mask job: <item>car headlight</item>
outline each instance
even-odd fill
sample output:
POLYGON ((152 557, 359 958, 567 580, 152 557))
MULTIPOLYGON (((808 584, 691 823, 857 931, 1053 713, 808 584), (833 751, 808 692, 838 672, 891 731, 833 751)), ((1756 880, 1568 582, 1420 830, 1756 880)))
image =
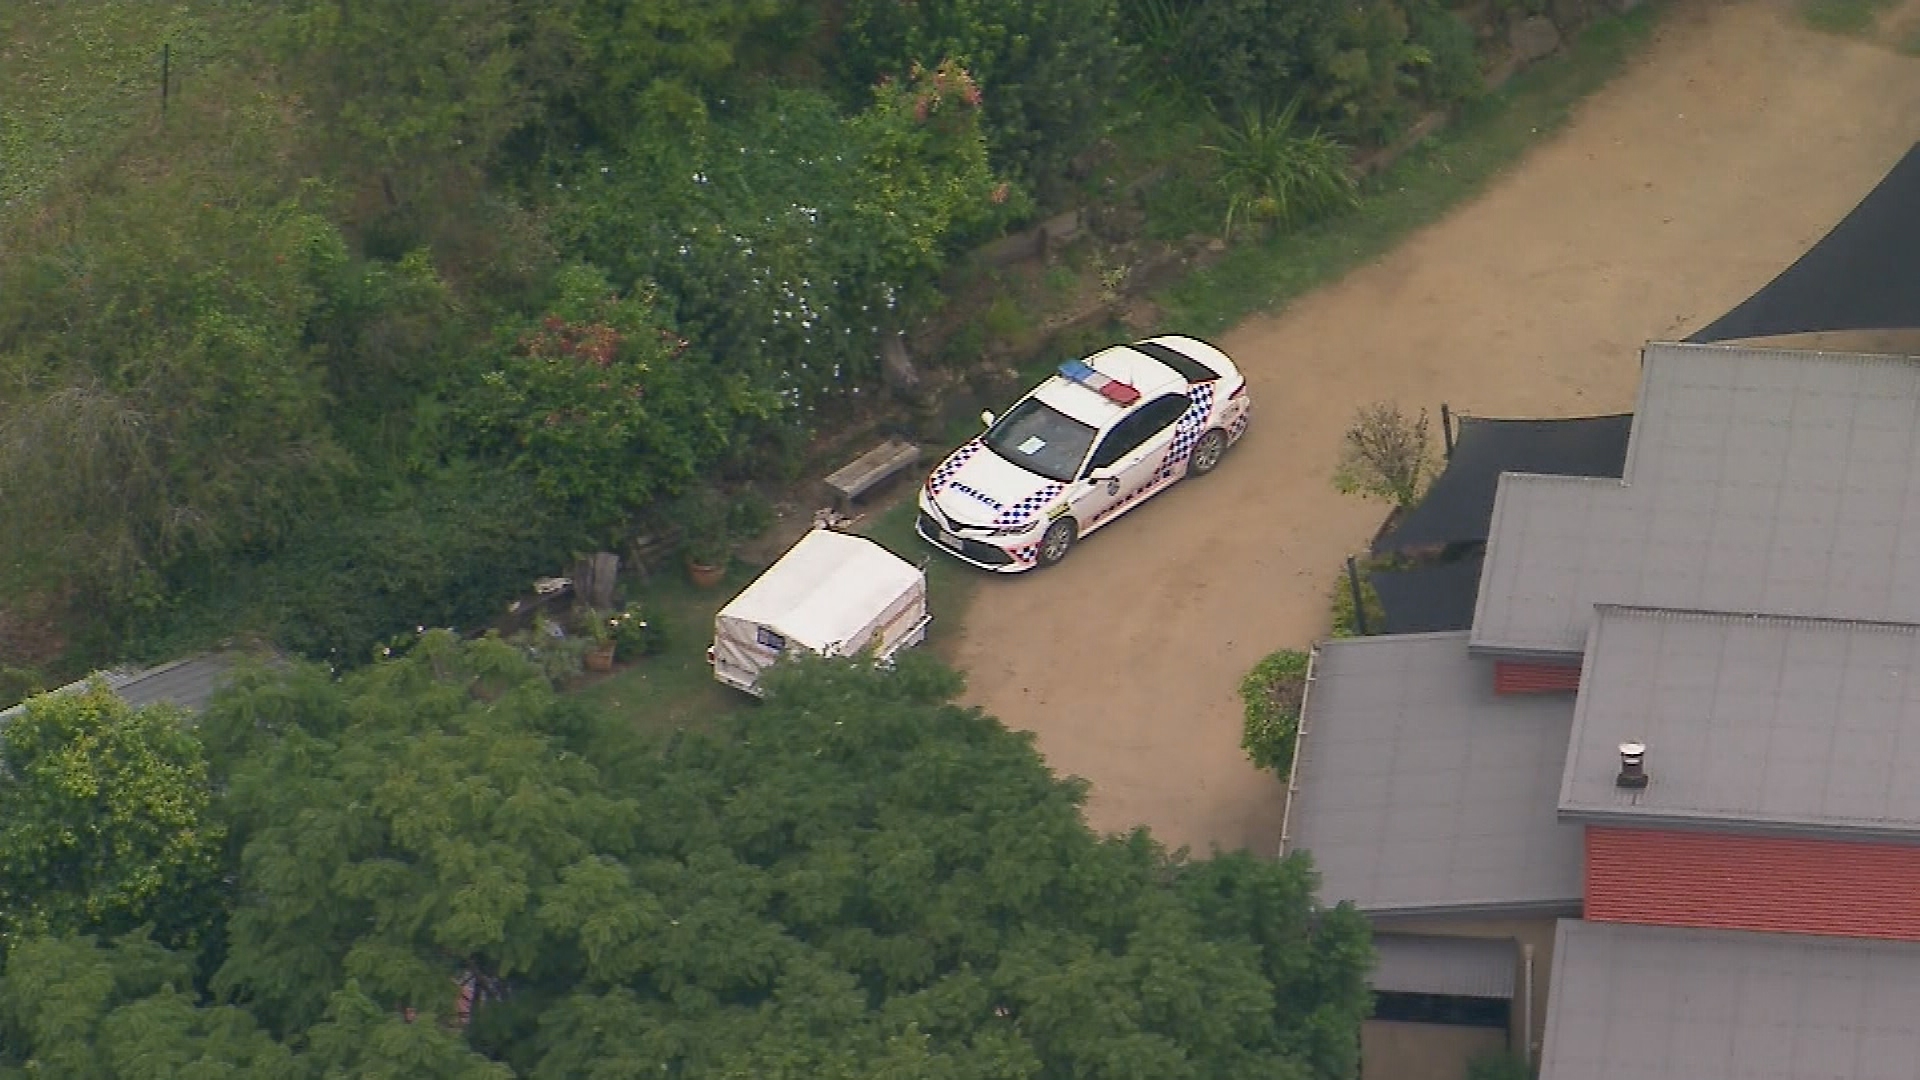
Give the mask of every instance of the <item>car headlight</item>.
POLYGON ((1023 535, 1032 531, 1040 524, 1040 519, 1036 517, 1018 525, 994 529, 992 535, 999 537, 1023 535))

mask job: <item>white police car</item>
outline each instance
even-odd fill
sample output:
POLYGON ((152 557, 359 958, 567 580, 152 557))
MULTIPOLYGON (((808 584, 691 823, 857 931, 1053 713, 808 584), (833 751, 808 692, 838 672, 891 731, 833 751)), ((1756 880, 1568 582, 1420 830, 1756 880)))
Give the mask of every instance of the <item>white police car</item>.
POLYGON ((1248 424, 1250 405, 1245 379, 1226 355, 1205 342, 1186 336, 1164 336, 1104 350, 1082 361, 1069 361, 999 418, 982 414, 987 430, 952 453, 930 475, 920 494, 916 529, 925 540, 974 565, 999 572, 1020 572, 1061 561, 1077 541, 1185 476, 1209 473, 1248 424))

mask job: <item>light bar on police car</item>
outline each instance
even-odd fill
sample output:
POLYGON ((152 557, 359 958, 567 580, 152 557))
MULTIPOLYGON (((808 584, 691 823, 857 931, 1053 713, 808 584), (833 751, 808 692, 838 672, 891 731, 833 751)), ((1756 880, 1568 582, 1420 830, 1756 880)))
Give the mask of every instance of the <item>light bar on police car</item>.
POLYGON ((1079 360, 1062 363, 1058 370, 1059 374, 1069 380, 1093 390, 1109 400, 1121 405, 1130 405, 1139 400, 1140 394, 1135 387, 1115 380, 1079 360))

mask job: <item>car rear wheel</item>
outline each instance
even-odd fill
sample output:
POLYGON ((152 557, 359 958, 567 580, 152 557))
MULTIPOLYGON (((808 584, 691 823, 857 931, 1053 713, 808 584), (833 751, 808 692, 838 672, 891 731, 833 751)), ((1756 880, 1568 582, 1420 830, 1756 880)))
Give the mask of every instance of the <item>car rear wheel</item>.
POLYGON ((1227 448, 1227 435, 1222 429, 1215 428, 1204 433, 1195 444, 1190 455, 1188 465, 1188 475, 1197 476, 1208 474, 1217 467, 1227 448))
POLYGON ((1038 555, 1038 563, 1042 566, 1051 566, 1063 560, 1071 549, 1077 538, 1077 525, 1070 519, 1062 519, 1052 524, 1043 535, 1038 555))

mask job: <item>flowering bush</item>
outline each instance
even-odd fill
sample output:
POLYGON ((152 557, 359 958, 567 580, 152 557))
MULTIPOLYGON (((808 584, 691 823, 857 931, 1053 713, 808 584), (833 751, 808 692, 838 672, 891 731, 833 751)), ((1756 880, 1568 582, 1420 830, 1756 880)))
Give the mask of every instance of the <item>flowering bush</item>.
POLYGON ((948 63, 878 88, 871 107, 848 118, 824 94, 779 88, 715 109, 711 122, 692 136, 676 131, 632 140, 632 149, 569 175, 556 199, 556 227, 577 255, 607 269, 614 281, 655 281, 662 306, 699 353, 795 410, 863 390, 877 379, 879 334, 906 321, 904 311, 935 300, 935 281, 947 251, 1022 210, 1018 195, 991 175, 979 126, 980 91, 960 67, 948 63))
POLYGON ((640 606, 636 603, 630 603, 623 610, 608 617, 606 623, 610 640, 614 643, 617 656, 632 658, 657 654, 664 646, 663 636, 652 621, 642 617, 640 606))
POLYGON ((532 476, 544 495, 563 501, 590 526, 615 523, 652 498, 684 487, 726 449, 739 423, 771 414, 775 404, 768 395, 753 393, 744 376, 714 371, 658 311, 650 291, 617 294, 598 271, 576 267, 562 272, 558 302, 538 324, 508 332, 495 360, 467 397, 467 415, 477 439, 532 476))

